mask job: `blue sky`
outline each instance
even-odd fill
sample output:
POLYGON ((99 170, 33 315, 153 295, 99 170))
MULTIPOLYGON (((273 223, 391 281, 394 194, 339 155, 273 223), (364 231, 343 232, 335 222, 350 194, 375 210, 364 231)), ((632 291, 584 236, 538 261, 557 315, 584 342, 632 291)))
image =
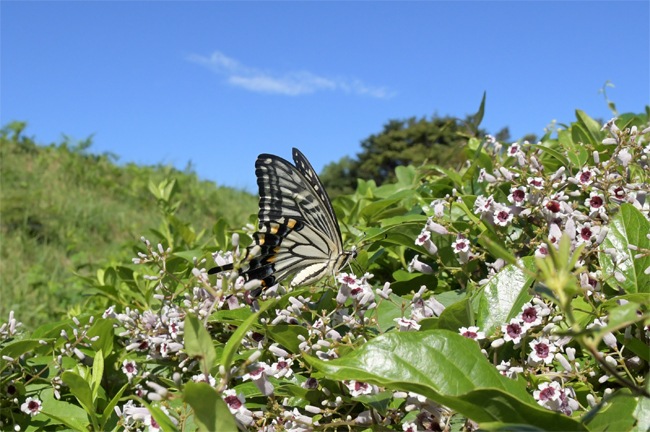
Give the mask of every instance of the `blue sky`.
POLYGON ((483 127, 493 134, 508 125, 514 140, 528 133, 540 134, 549 121, 571 122, 576 107, 605 120, 612 116, 598 91, 609 78, 616 86, 607 90, 620 112, 642 112, 650 97, 650 2, 281 2, 3 2, 1 9, 0 123, 21 119, 30 123, 26 133, 44 144, 59 140, 62 133, 80 139, 95 133, 92 151, 118 153, 121 162, 170 163, 182 169, 191 160, 200 177, 255 192, 254 160, 260 152, 274 153, 289 159, 294 146, 302 150, 319 172, 326 163, 360 151, 359 141, 376 132, 390 119, 438 114, 462 117, 477 110, 484 90, 488 93, 483 127))

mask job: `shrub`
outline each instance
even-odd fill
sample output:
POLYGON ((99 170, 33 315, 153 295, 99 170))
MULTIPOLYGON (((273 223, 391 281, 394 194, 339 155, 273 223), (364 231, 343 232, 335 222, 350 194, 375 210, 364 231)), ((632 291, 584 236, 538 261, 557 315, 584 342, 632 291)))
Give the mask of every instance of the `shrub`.
MULTIPOLYGON (((514 143, 506 147, 492 138, 470 139, 464 151, 468 161, 458 173, 435 165, 396 168, 397 183, 380 186, 360 180, 355 194, 337 197, 334 204, 346 242, 362 241, 357 261, 364 274, 341 273, 314 286, 293 289, 283 286, 266 290, 258 299, 252 299, 241 282, 227 274, 209 278, 205 269, 231 260, 238 267, 241 249, 249 244, 251 226, 228 231, 224 222, 216 224, 210 243, 200 242, 188 223, 165 216, 163 227, 144 239, 132 263, 105 267, 92 282, 95 299, 79 316, 21 334, 13 315, 2 329, 2 427, 92 430, 138 429, 189 430, 403 430, 561 430, 646 430, 650 398, 647 390, 650 287, 650 227, 647 197, 649 115, 623 115, 602 126, 578 110, 576 123, 560 128, 553 125, 539 143, 514 143)), ((165 182, 155 189, 161 209, 169 209, 174 197, 173 189, 165 182)))

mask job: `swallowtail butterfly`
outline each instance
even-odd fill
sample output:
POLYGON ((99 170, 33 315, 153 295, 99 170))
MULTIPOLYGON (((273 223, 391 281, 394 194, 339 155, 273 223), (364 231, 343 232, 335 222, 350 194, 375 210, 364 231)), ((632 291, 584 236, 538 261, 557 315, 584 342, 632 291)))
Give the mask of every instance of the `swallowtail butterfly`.
MULTIPOLYGON (((290 285, 297 287, 312 284, 342 268, 357 254, 355 249, 344 250, 338 222, 330 200, 314 169, 302 153, 294 147, 293 152, 294 165, 282 158, 268 154, 260 154, 255 163, 259 196, 258 231, 253 234, 253 244, 246 249, 245 258, 238 272, 247 281, 257 279, 261 280, 261 286, 250 293, 255 298, 265 289, 295 273, 290 285)), ((233 270, 233 264, 211 268, 207 273, 212 274, 233 270)))

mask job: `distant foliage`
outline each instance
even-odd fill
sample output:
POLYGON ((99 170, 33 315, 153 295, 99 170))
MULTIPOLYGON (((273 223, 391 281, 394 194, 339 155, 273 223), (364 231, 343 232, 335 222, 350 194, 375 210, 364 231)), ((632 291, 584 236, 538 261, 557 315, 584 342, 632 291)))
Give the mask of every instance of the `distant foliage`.
MULTIPOLYGON (((332 198, 345 194, 353 193, 357 186, 357 179, 372 180, 378 185, 396 181, 395 170, 400 166, 434 164, 455 169, 467 159, 463 150, 471 137, 481 137, 485 135, 485 131, 478 128, 483 116, 485 100, 485 96, 478 112, 464 120, 434 115, 431 119, 411 117, 405 120, 388 120, 380 133, 371 135, 361 142, 361 152, 354 158, 346 156, 339 161, 326 165, 320 177, 332 198)), ((502 138, 507 139, 507 127, 500 133, 502 138)))
POLYGON ((176 179, 176 186, 182 189, 184 204, 178 210, 178 215, 192 220, 198 231, 209 230, 221 216, 231 225, 244 225, 257 206, 257 199, 252 195, 229 188, 216 187, 213 182, 201 181, 192 171, 182 172, 166 166, 138 166, 134 164, 117 165, 112 154, 97 155, 89 152, 92 142, 91 138, 78 142, 66 137, 59 143, 41 146, 24 134, 25 123, 13 122, 0 131, 1 184, 0 197, 1 230, 0 255, 0 282, 2 290, 0 313, 5 317, 10 310, 21 310, 25 325, 31 328, 56 319, 81 300, 84 282, 72 274, 94 275, 97 269, 112 262, 121 262, 132 253, 132 244, 161 218, 157 201, 149 190, 149 182, 157 184, 165 178, 176 179))
POLYGON ((649 426, 650 268, 649 138, 648 108, 644 114, 623 114, 601 125, 578 109, 576 122, 561 128, 550 127, 538 143, 501 143, 493 137, 470 138, 462 150, 467 161, 458 170, 431 163, 395 167, 395 182, 377 185, 375 180, 360 180, 353 194, 339 196, 333 203, 346 245, 359 244, 358 272, 345 271, 311 286, 292 289, 288 283, 270 288, 253 300, 236 272, 209 276, 206 269, 232 262, 236 270, 246 262, 241 250, 251 243, 252 226, 230 229, 222 218, 204 238, 176 211, 178 192, 173 179, 150 185, 164 217, 161 224, 142 238, 131 261, 109 264, 85 279, 92 297, 71 319, 49 323, 31 332, 22 332, 14 312, 0 329, 1 419, 3 429, 197 431, 425 431, 521 430, 532 431, 647 431, 649 426))

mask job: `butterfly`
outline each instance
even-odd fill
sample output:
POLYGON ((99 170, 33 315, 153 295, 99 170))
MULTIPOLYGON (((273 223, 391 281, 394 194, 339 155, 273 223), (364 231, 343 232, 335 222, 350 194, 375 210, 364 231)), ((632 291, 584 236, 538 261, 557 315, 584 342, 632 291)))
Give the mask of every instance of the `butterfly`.
MULTIPOLYGON (((344 267, 357 255, 356 248, 345 250, 336 216, 330 200, 318 176, 305 156, 294 147, 292 152, 295 166, 283 158, 269 154, 259 154, 255 164, 259 194, 258 231, 253 234, 253 243, 246 250, 239 272, 246 282, 257 279, 261 281, 261 285, 250 292, 251 297, 257 297, 264 290, 278 283, 293 274, 291 285, 295 287, 312 284, 344 267)), ((210 269, 207 273, 212 274, 233 270, 233 263, 210 269)))

